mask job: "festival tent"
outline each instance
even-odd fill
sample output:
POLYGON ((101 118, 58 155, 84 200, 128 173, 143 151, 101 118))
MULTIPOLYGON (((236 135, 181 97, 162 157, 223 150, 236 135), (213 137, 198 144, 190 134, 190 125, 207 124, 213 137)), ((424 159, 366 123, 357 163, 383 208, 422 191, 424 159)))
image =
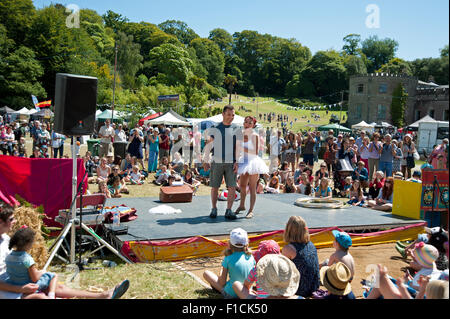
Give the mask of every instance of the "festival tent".
POLYGON ((3 106, 5 107, 1 107, 0 110, 0 115, 3 115, 7 113, 13 113, 16 111, 12 109, 7 106, 3 106))
MULTIPOLYGON (((224 120, 223 119, 222 113, 213 116, 206 119, 204 120, 209 121, 216 123, 220 123, 224 120)), ((239 125, 243 125, 245 118, 241 116, 237 115, 236 114, 232 123, 233 124, 239 125)))
POLYGON ((419 127, 419 123, 433 123, 438 122, 427 114, 426 116, 419 120, 407 126, 408 130, 413 130, 417 131, 419 127))
POLYGON ((161 112, 157 112, 159 113, 156 113, 149 115, 148 116, 143 118, 139 120, 139 126, 143 126, 146 121, 154 119, 161 116, 162 115, 164 114, 161 112))
POLYGON ((148 120, 147 119, 144 123, 146 126, 149 122, 152 125, 159 125, 161 124, 175 126, 191 126, 193 125, 184 118, 172 110, 169 110, 169 111, 158 117, 154 119, 148 120))
POLYGON ((364 121, 361 122, 357 124, 352 125, 351 129, 362 130, 373 130, 374 128, 373 126, 369 124, 364 121))
POLYGON ((123 119, 122 113, 118 111, 114 111, 114 114, 113 113, 111 110, 106 110, 97 116, 96 117, 97 120, 102 121, 106 121, 106 119, 111 119, 112 117, 114 121, 121 120, 123 119), (112 116, 114 115, 114 117, 112 116))
POLYGON ((352 130, 348 128, 343 126, 336 123, 332 123, 334 124, 330 124, 318 127, 318 131, 326 131, 333 130, 334 132, 335 133, 340 132, 344 132, 344 133, 348 132, 348 133, 352 132, 352 130))

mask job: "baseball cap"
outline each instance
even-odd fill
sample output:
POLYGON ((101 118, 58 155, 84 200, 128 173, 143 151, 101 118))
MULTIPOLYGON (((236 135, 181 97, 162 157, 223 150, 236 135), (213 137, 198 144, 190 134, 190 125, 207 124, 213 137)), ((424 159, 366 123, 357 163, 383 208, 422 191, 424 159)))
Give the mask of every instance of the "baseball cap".
POLYGON ((347 249, 348 248, 351 246, 352 246, 352 242, 351 238, 348 233, 344 232, 341 232, 337 230, 333 230, 332 233, 336 240, 342 247, 347 249))
POLYGON ((237 229, 233 229, 230 234, 230 242, 233 246, 241 248, 246 246, 248 243, 248 239, 247 232, 241 228, 235 228, 237 229))

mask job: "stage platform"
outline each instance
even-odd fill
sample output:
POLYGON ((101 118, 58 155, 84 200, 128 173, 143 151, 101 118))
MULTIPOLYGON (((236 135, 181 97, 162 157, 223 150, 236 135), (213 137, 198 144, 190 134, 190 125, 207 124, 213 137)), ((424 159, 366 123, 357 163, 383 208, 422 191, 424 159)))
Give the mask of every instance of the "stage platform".
MULTIPOLYGON (((117 235, 115 239, 120 242, 139 241, 156 241, 186 238, 197 236, 211 237, 215 236, 228 235, 232 229, 239 227, 243 228, 250 234, 257 234, 283 230, 289 218, 294 215, 302 216, 305 220, 309 229, 320 229, 332 227, 337 227, 347 231, 389 229, 416 224, 424 221, 394 215, 384 212, 354 206, 340 209, 310 209, 297 206, 293 204, 299 197, 308 198, 299 194, 258 194, 254 212, 255 216, 251 219, 245 219, 246 212, 242 212, 235 221, 223 218, 226 207, 226 201, 218 201, 218 216, 215 220, 209 217, 211 206, 210 196, 194 196, 191 203, 173 203, 165 204, 182 211, 178 214, 162 215, 149 214, 149 209, 163 204, 156 198, 125 198, 107 199, 106 206, 123 205, 136 209, 138 218, 133 221, 125 223, 128 227, 128 233, 123 235, 117 235)), ((234 211, 238 206, 240 202, 236 201, 233 206, 234 211)), ((249 198, 247 197, 247 209, 249 204, 249 198)))

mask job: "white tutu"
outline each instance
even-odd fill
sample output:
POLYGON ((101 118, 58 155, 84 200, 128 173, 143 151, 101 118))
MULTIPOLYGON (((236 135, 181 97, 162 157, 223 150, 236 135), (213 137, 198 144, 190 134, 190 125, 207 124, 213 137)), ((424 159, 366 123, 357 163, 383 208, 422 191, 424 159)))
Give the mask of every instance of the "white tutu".
POLYGON ((238 174, 241 175, 248 173, 249 175, 262 174, 267 174, 269 173, 269 169, 263 159, 258 156, 254 155, 249 155, 249 154, 244 157, 239 158, 238 174))

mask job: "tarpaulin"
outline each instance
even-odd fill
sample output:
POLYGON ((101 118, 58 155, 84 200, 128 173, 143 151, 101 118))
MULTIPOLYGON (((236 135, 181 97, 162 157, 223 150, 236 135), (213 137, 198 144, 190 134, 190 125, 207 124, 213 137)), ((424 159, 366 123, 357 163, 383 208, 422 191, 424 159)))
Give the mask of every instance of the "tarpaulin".
MULTIPOLYGON (((30 203, 38 206, 43 205, 45 213, 48 217, 43 222, 48 226, 62 226, 54 221, 54 217, 58 215, 60 209, 69 209, 72 201, 72 183, 73 159, 44 159, 24 158, 0 155, 0 198, 11 205, 18 204, 15 198, 18 195, 30 203)), ((85 170, 82 159, 77 159, 77 186, 85 175, 85 170)), ((88 185, 86 176, 84 185, 88 185)))

